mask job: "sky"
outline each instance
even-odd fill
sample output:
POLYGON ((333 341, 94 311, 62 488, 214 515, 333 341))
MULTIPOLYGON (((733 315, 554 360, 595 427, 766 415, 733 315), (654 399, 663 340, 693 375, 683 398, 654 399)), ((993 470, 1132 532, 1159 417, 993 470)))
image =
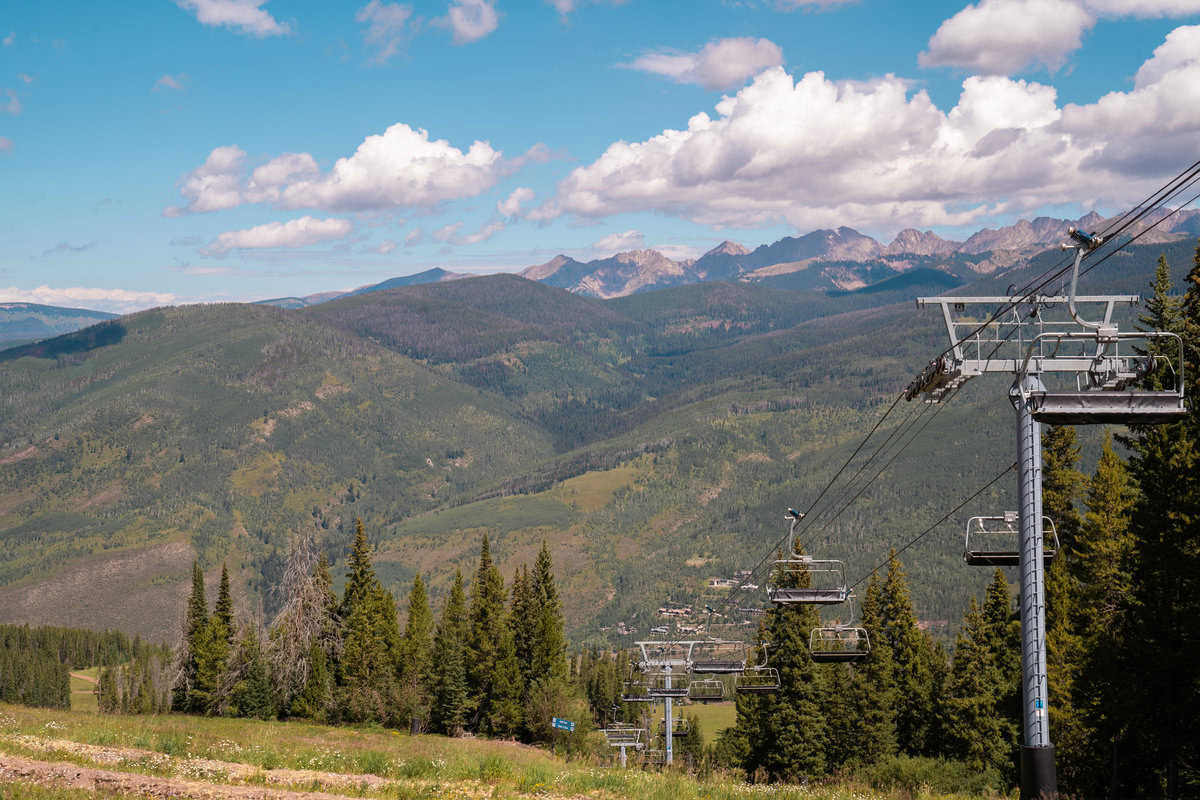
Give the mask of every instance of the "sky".
POLYGON ((649 247, 676 258, 696 257, 727 238, 750 247, 820 228, 846 225, 885 241, 910 226, 952 238, 1033 216, 1120 212, 1200 157, 1200 0, 980 0, 976 3, 885 0, 455 0, 348 3, 308 0, 132 0, 128 3, 16 2, 0 10, 0 299, 124 312, 169 303, 264 299, 351 288, 435 267, 474 273, 519 270, 562 253, 584 260, 649 247))

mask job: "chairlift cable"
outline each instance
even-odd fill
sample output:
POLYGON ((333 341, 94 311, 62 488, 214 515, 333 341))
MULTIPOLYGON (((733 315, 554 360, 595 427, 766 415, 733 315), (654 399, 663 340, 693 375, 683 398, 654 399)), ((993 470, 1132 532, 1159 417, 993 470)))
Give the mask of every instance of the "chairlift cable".
MULTIPOLYGON (((990 488, 1018 466, 1014 462, 1002 471, 976 491, 900 548, 895 551, 895 555, 899 555, 914 545, 945 522, 951 517, 990 488)), ((888 564, 886 559, 869 570, 848 588, 851 592, 872 574, 888 564)))

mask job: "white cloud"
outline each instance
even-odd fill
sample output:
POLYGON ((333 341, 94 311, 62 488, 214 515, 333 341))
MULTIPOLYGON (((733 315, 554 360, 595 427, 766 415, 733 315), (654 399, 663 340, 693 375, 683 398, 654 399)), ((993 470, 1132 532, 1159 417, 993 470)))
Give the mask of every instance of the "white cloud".
POLYGON ((704 251, 700 248, 691 245, 679 244, 655 244, 650 248, 673 260, 679 261, 698 258, 704 251))
POLYGON ((476 244, 487 240, 505 228, 505 223, 500 220, 492 220, 486 224, 479 230, 456 241, 455 243, 469 245, 476 244))
POLYGON ((181 74, 177 76, 173 76, 168 74, 165 74, 157 80, 152 88, 152 91, 157 91, 165 89, 170 90, 182 90, 184 86, 185 75, 181 74))
POLYGON ((224 26, 233 28, 243 33, 260 37, 283 35, 290 32, 289 26, 278 22, 262 7, 267 0, 174 0, 181 9, 193 12, 201 24, 212 26, 224 26))
POLYGON ((18 73, 18 78, 26 84, 30 84, 34 82, 34 77, 26 73, 18 73))
POLYGON ((397 207, 431 208, 445 201, 478 195, 492 187, 507 171, 501 153, 482 141, 475 141, 464 153, 443 139, 430 140, 428 132, 398 122, 382 134, 367 137, 352 156, 339 159, 328 174, 315 178, 293 181, 283 190, 280 201, 287 208, 311 207, 337 211, 356 211, 397 207))
POLYGON ((184 175, 179 181, 180 193, 189 201, 185 207, 168 207, 163 212, 165 216, 174 217, 189 213, 202 213, 233 208, 241 204, 243 200, 240 184, 246 154, 236 145, 216 147, 201 166, 184 175))
POLYGON ((498 17, 493 0, 452 0, 448 10, 448 23, 453 33, 454 43, 459 44, 474 42, 493 32, 498 27, 498 17))
POLYGON ((518 187, 510 193, 506 199, 497 203, 496 207, 499 214, 506 218, 510 218, 517 217, 520 213, 522 205, 532 200, 535 195, 534 190, 528 187, 518 187))
POLYGON ((319 175, 319 168, 314 158, 309 153, 284 153, 254 170, 246 186, 244 196, 248 202, 278 201, 283 187, 293 180, 314 178, 319 175))
POLYGON ((32 289, 21 289, 16 287, 0 288, 0 302, 27 302, 48 305, 80 307, 117 313, 126 313, 151 307, 176 303, 176 296, 168 293, 132 291, 120 289, 77 287, 52 288, 46 284, 32 289))
POLYGON ((374 60, 380 63, 385 62, 397 53, 404 41, 408 22, 412 15, 413 11, 411 6, 395 3, 386 3, 379 0, 371 0, 368 4, 359 9, 355 16, 356 22, 368 24, 368 28, 364 35, 366 43, 379 48, 374 60))
POLYGON ((432 233, 433 239, 438 242, 447 243, 455 239, 463 226, 462 221, 454 223, 448 224, 439 228, 432 233))
POLYGON ((15 40, 15 32, 11 32, 3 38, 2 42, 5 47, 11 46, 15 40))
POLYGON ((1010 74, 1031 66, 1042 65, 1054 71, 1062 66, 1069 54, 1080 47, 1083 33, 1094 25, 1096 19, 1074 0, 981 0, 978 4, 970 5, 942 23, 929 42, 927 50, 918 55, 920 66, 953 66, 984 74, 1010 74))
POLYGON ((297 248, 344 238, 352 232, 353 226, 350 221, 341 219, 319 219, 306 216, 284 222, 273 222, 243 230, 222 233, 200 252, 205 255, 222 256, 235 249, 297 248))
POLYGON ((8 102, 3 105, 3 111, 10 114, 16 115, 21 113, 22 109, 22 105, 15 91, 9 87, 1 90, 8 98, 8 102))
POLYGON ((1200 59, 1200 26, 1181 26, 1170 32, 1163 43, 1154 52, 1152 57, 1143 64, 1136 74, 1135 85, 1139 89, 1155 84, 1174 71, 1197 63, 1200 59))
POLYGON ((12 140, 6 137, 0 136, 0 152, 7 152, 11 151, 13 145, 12 140))
POLYGON ((1200 0, 1086 0, 1086 5, 1095 12, 1104 16, 1167 17, 1185 16, 1200 13, 1200 0))
POLYGON ((417 226, 406 235, 404 239, 404 247, 410 247, 420 243, 423 237, 423 232, 421 227, 417 226))
POLYGON ((86 242, 78 245, 74 245, 69 242, 64 240, 59 242, 53 247, 46 249, 42 254, 43 257, 51 255, 66 254, 83 252, 92 248, 97 244, 95 241, 86 242))
POLYGON ((768 39, 743 37, 714 40, 695 53, 658 52, 644 55, 627 66, 631 68, 665 76, 679 83, 696 84, 712 90, 725 90, 741 85, 750 77, 769 67, 784 63, 781 49, 768 39))
POLYGON ((814 9, 819 10, 823 10, 855 2, 857 0, 776 0, 776 5, 782 10, 793 10, 802 8, 808 10, 814 9))
POLYGON ((612 233, 595 242, 590 246, 595 250, 605 252, 619 252, 643 248, 645 244, 644 234, 637 230, 631 229, 626 231, 612 233))
POLYGON ((614 142, 593 162, 572 170, 559 184, 552 199, 524 216, 540 222, 566 214, 585 222, 624 213, 656 212, 714 226, 751 227, 786 222, 801 230, 844 224, 880 229, 966 225, 989 213, 1020 213, 1048 205, 1121 206, 1140 197, 1195 159, 1195 143, 1200 137, 1200 60, 1192 59, 1187 45, 1195 34, 1187 30, 1168 40, 1147 64, 1135 89, 1112 93, 1089 105, 1059 105, 1054 87, 997 76, 975 76, 965 79, 956 105, 945 112, 903 78, 889 75, 869 82, 831 81, 818 71, 794 78, 779 67, 765 71, 746 87, 716 104, 716 114, 696 113, 682 130, 667 130, 642 142, 614 142))
POLYGON ((394 251, 398 246, 397 241, 386 239, 379 243, 376 247, 372 248, 370 252, 381 255, 387 255, 394 251))

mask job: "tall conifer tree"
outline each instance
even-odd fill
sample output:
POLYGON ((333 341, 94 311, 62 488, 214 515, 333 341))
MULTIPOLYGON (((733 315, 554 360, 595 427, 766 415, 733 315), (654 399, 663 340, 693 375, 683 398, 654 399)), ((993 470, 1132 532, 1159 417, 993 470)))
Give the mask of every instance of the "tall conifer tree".
POLYGON ((408 613, 401 646, 401 690, 403 719, 412 729, 422 730, 428 722, 431 697, 434 622, 421 576, 417 574, 414 579, 413 586, 409 596, 408 613))
POLYGON ((472 711, 471 698, 467 675, 466 654, 470 630, 462 573, 458 570, 447 602, 442 611, 434 641, 432 673, 433 701, 431 711, 431 722, 435 730, 451 736, 461 735, 472 711))

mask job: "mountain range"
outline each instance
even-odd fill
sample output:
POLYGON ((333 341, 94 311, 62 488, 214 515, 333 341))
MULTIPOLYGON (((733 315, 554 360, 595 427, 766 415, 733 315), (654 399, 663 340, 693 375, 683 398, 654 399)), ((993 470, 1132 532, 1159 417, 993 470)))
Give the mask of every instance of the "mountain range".
MULTIPOLYGON (((1092 212, 1076 220, 1040 217, 995 229, 982 229, 963 241, 946 240, 931 231, 901 230, 888 245, 849 227, 819 230, 751 249, 726 240, 696 259, 673 260, 655 250, 634 250, 582 263, 563 254, 519 273, 524 277, 581 294, 601 298, 619 297, 650 290, 707 281, 739 281, 800 290, 858 290, 918 268, 934 268, 961 280, 1010 268, 1061 242, 1070 226, 1089 231, 1101 230, 1111 222, 1092 212)), ((1185 211, 1168 218, 1141 239, 1145 243, 1159 243, 1200 234, 1200 211, 1185 211)), ((1160 212, 1129 228, 1128 235, 1136 234, 1166 215, 1160 212)))

